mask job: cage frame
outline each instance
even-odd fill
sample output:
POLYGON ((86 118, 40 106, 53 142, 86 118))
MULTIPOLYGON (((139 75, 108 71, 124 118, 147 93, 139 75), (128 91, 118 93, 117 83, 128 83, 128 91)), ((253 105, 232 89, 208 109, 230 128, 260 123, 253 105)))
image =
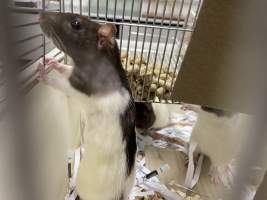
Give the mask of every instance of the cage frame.
MULTIPOLYGON (((126 59, 126 66, 125 70, 134 66, 127 66, 130 58, 130 51, 134 60, 140 56, 142 61, 147 59, 144 78, 148 72, 148 65, 152 62, 153 67, 152 74, 155 70, 155 65, 159 65, 156 59, 161 54, 160 69, 155 86, 159 89, 160 76, 163 72, 163 66, 165 66, 165 61, 170 42, 173 41, 170 52, 167 64, 167 69, 166 78, 162 87, 165 88, 167 77, 171 68, 171 62, 174 67, 174 74, 171 78, 171 91, 169 91, 169 97, 171 96, 172 90, 182 61, 181 54, 184 43, 185 36, 187 33, 191 35, 194 30, 197 17, 203 0, 188 0, 189 5, 187 13, 183 21, 181 15, 185 7, 185 0, 175 0, 169 1, 155 0, 142 0, 138 1, 132 0, 120 0, 123 4, 122 11, 122 15, 118 15, 118 0, 110 1, 106 0, 105 10, 104 14, 100 12, 100 0, 87 0, 89 1, 77 0, 79 9, 74 10, 74 0, 68 0, 70 7, 68 11, 67 6, 67 0, 58 0, 58 8, 54 9, 46 9, 46 0, 40 0, 42 4, 40 8, 12 7, 11 11, 17 14, 31 14, 36 15, 43 11, 62 12, 68 12, 86 15, 93 21, 100 23, 112 23, 118 28, 117 43, 122 53, 123 47, 127 54, 126 59), (172 2, 171 9, 171 16, 165 19, 165 13, 168 2, 172 2), (196 8, 193 18, 193 22, 191 26, 188 25, 189 18, 192 13, 192 6, 195 2, 196 8), (160 2, 164 2, 164 10, 161 17, 157 17, 160 2), (130 15, 126 15, 126 2, 131 3, 130 15), (150 17, 151 13, 152 2, 156 3, 154 17, 150 17), (133 15, 135 3, 139 1, 137 15, 133 15), (179 7, 178 16, 174 17, 174 9, 179 7), (92 7, 94 1, 96 5, 96 12, 92 13, 92 7), (113 13, 108 12, 108 8, 113 5, 114 9, 113 13), (86 11, 83 11, 83 5, 87 2, 88 7, 86 11), (147 7, 145 11, 146 16, 143 11, 145 2, 147 2, 147 7), (134 32, 135 36, 134 42, 131 38, 133 34, 133 30, 137 30, 134 32), (165 39, 163 39, 164 31, 168 33, 165 39), (130 44, 134 46, 134 50, 130 50, 130 44), (177 53, 173 53, 177 45, 178 49, 177 53), (179 35, 181 37, 181 41, 177 43, 179 35), (163 45, 163 53, 159 50, 163 45), (137 52, 137 45, 141 47, 137 52), (156 52, 152 49, 156 45, 156 52), (153 40, 158 37, 157 43, 153 40), (126 41, 122 38, 127 36, 126 41), (157 36, 155 32, 159 33, 157 36), (145 53, 147 58, 144 57, 145 53), (149 44, 147 42, 149 38, 149 44), (143 32, 140 31, 142 28, 143 32)), ((27 51, 20 55, 21 58, 25 57, 38 50, 43 53, 21 67, 22 73, 31 67, 35 66, 37 62, 42 60, 44 62, 45 56, 48 52, 48 46, 53 44, 50 40, 47 40, 43 33, 37 33, 26 38, 16 41, 17 46, 32 40, 41 38, 41 43, 37 46, 27 51)), ((163 94, 158 97, 158 101, 154 98, 150 99, 151 87, 148 88, 147 100, 144 100, 145 80, 142 86, 143 87, 139 98, 137 94, 137 88, 133 89, 132 84, 135 79, 132 73, 128 79, 133 91, 133 95, 136 101, 146 101, 158 103, 178 103, 168 99, 162 100, 163 94)), ((38 25, 39 21, 32 21, 28 23, 14 25, 14 29, 29 28, 38 25)), ((33 80, 34 84, 29 82, 30 87, 26 88, 33 88, 39 81, 33 80)), ((29 79, 24 81, 28 83, 30 79, 36 76, 36 72, 27 78, 29 79)), ((60 61, 62 61, 62 53, 58 52, 55 56, 60 56, 60 61)), ((65 54, 63 59, 66 64, 67 57, 65 54)), ((141 63, 138 70, 141 71, 141 63)))

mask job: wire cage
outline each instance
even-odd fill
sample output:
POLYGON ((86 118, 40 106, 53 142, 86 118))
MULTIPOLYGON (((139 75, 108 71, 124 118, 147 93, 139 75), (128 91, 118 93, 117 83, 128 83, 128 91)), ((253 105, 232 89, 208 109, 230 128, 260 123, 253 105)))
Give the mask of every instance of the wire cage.
POLYGON ((13 0, 13 8, 14 14, 19 20, 14 26, 15 29, 19 29, 20 33, 17 39, 16 43, 19 53, 21 70, 23 74, 22 76, 27 90, 31 89, 37 82, 35 79, 37 72, 35 66, 47 53, 61 60, 65 57, 65 63, 69 60, 47 40, 40 30, 38 20, 38 13, 44 10, 59 12, 68 12, 80 14, 87 16, 92 20, 102 23, 105 22, 114 23, 117 28, 117 42, 121 51, 121 55, 122 63, 127 75, 135 100, 140 101, 147 101, 173 103, 171 100, 171 93, 193 31, 196 23, 197 16, 201 7, 202 0, 116 0, 112 1, 104 0, 49 0, 51 1, 39 0, 32 1, 24 0, 13 0))
MULTIPOLYGON (((173 103, 170 97, 172 93, 173 87, 193 32, 196 24, 198 14, 201 8, 202 0, 115 0, 111 1, 107 0, 12 0, 11 8, 13 17, 17 19, 12 22, 12 29, 17 33, 14 42, 17 56, 19 57, 18 70, 21 74, 20 79, 25 93, 29 91, 38 83, 37 76, 37 66, 39 62, 42 62, 45 56, 54 57, 59 61, 70 62, 66 55, 55 48, 51 41, 48 40, 41 31, 38 20, 38 14, 42 11, 47 10, 57 12, 71 12, 81 14, 89 17, 93 20, 102 23, 107 22, 116 24, 117 30, 117 41, 121 51, 121 59, 132 89, 135 100, 140 101, 149 101, 165 103, 173 103)), ((0 117, 3 117, 2 108, 7 99, 4 94, 5 80, 3 74, 3 57, 5 57, 10 53, 10 61, 14 52, 6 52, 6 49, 0 49, 1 53, 0 64, 0 117)), ((253 141, 246 154, 253 155, 254 147, 264 141, 260 135, 260 129, 255 129, 258 135, 254 136, 257 140, 253 141)), ((248 169, 244 168, 237 182, 242 182, 248 169)), ((241 189, 237 188, 236 193, 241 195, 241 189)), ((251 157, 257 160, 257 155, 251 157)), ((24 135, 18 133, 23 139, 24 135)), ((240 170, 245 165, 241 165, 240 170)))

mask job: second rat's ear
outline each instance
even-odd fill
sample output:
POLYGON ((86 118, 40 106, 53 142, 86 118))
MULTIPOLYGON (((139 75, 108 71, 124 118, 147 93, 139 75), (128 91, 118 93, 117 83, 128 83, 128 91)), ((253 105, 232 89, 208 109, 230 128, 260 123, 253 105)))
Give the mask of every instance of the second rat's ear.
POLYGON ((115 42, 116 28, 114 24, 102 24, 98 30, 98 49, 102 49, 106 47, 107 45, 112 44, 112 46, 115 42))

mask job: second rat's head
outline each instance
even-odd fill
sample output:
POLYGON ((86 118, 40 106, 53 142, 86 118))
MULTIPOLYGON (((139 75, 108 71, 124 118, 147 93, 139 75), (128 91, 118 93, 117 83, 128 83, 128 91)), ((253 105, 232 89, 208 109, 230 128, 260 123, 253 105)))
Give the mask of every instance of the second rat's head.
POLYGON ((56 46, 67 54, 72 58, 86 54, 86 56, 95 55, 99 52, 101 54, 106 53, 111 51, 108 50, 115 48, 116 44, 115 38, 116 30, 115 26, 111 24, 105 24, 101 25, 88 19, 87 17, 69 13, 60 13, 48 12, 44 12, 40 14, 40 19, 39 19, 41 27, 46 36, 51 39, 56 46))

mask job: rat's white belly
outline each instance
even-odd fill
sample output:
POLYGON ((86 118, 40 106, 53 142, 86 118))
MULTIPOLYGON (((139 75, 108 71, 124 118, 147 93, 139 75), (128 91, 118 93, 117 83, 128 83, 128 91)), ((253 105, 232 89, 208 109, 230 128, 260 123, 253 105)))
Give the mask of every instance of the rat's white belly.
POLYGON ((94 132, 86 133, 92 137, 85 136, 86 139, 84 147, 85 149, 83 160, 81 162, 78 174, 77 183, 77 187, 78 193, 83 200, 97 199, 102 200, 111 200, 115 197, 121 195, 125 183, 126 177, 126 155, 124 150, 125 146, 122 142, 121 132, 118 128, 118 125, 114 124, 112 127, 104 126, 102 130, 93 129, 94 132))
POLYGON ((102 104, 104 106, 98 106, 98 103, 94 104, 94 107, 88 107, 85 132, 84 133, 84 155, 79 168, 77 180, 77 191, 82 200, 112 200, 116 197, 119 197, 127 187, 125 183, 129 182, 126 171, 127 169, 126 165, 125 142, 123 142, 122 133, 120 122, 120 114, 124 109, 120 110, 126 105, 123 105, 124 101, 121 99, 119 104, 114 104, 111 108, 108 105, 102 104), (118 105, 118 108, 115 107, 118 105))

